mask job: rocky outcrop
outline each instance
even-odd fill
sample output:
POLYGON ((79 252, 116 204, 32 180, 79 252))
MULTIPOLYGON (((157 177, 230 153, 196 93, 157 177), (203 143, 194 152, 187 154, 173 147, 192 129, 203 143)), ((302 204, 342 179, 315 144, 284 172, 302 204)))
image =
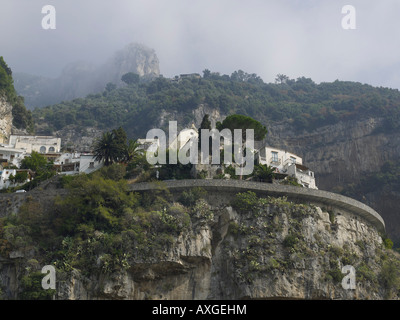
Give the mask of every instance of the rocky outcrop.
POLYGON ((7 142, 12 130, 12 124, 13 120, 12 111, 12 104, 8 103, 5 97, 0 95, 0 143, 5 143, 7 142))
POLYGON ((387 299, 389 292, 377 281, 382 267, 384 253, 381 236, 369 226, 353 217, 340 215, 333 222, 326 211, 318 207, 294 207, 290 209, 288 205, 276 205, 280 201, 267 205, 254 216, 254 212, 239 213, 231 207, 211 208, 215 215, 211 223, 194 226, 192 231, 177 238, 173 246, 167 249, 163 258, 149 263, 133 263, 128 270, 114 274, 85 277, 75 270, 60 287, 57 299, 169 299, 179 300, 192 299, 379 299, 387 299), (344 289, 341 284, 341 268, 351 263, 360 274, 354 290, 344 289), (296 235, 296 239, 293 243, 289 242, 290 237, 296 235), (367 279, 365 269, 369 272, 367 279))
MULTIPOLYGON (((392 263, 400 263, 397 253, 385 248, 380 234, 372 225, 355 215, 309 204, 294 203, 283 197, 272 197, 254 198, 250 193, 246 196, 236 196, 234 201, 215 202, 210 194, 204 199, 199 199, 190 211, 190 222, 187 229, 175 236, 158 251, 134 249, 130 252, 124 252, 123 268, 119 270, 89 273, 84 269, 57 272, 57 286, 54 298, 62 300, 133 299, 172 299, 176 300, 209 299, 387 299, 398 299, 397 290, 389 270, 392 263), (342 266, 353 266, 356 273, 356 288, 350 289, 342 287, 342 266)), ((20 288, 19 281, 24 272, 41 268, 32 262, 42 261, 31 251, 23 253, 15 251, 0 260, 0 279, 4 298, 18 298, 20 288)), ((95 238, 89 240, 94 243, 101 240, 104 234, 97 232, 95 238)), ((101 265, 104 256, 98 252, 97 264, 101 265)), ((58 260, 57 265, 63 262, 58 260)))
POLYGON ((133 72, 139 74, 141 77, 152 78, 158 77, 160 74, 158 58, 154 50, 140 44, 135 43, 131 43, 121 50, 115 53, 111 59, 101 68, 103 74, 109 81, 117 84, 121 84, 121 76, 129 72, 133 72))

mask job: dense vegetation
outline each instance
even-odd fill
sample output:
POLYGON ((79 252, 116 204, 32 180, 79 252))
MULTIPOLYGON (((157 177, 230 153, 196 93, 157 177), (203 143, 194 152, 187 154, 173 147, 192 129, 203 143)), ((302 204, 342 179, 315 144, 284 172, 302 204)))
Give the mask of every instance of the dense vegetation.
POLYGON ((2 57, 0 57, 0 95, 4 95, 9 103, 13 106, 12 112, 13 118, 13 125, 20 129, 27 129, 28 132, 33 132, 34 128, 33 119, 31 112, 27 110, 25 106, 23 97, 17 95, 14 86, 12 75, 12 70, 8 66, 2 57))
POLYGON ((23 281, 30 298, 51 298, 47 296, 38 297, 37 293, 44 292, 36 281, 39 266, 51 262, 57 269, 57 279, 62 279, 63 275, 74 269, 80 270, 83 274, 88 276, 97 272, 108 274, 120 270, 126 270, 135 262, 149 262, 147 259, 164 257, 165 248, 173 242, 174 237, 191 227, 193 219, 209 219, 208 212, 195 204, 205 195, 205 191, 196 190, 184 192, 178 202, 173 202, 171 193, 160 185, 154 192, 142 195, 129 192, 127 181, 123 177, 126 172, 125 166, 120 164, 112 164, 90 175, 64 176, 61 181, 63 187, 70 191, 67 197, 56 197, 54 203, 47 207, 31 196, 21 208, 18 215, 10 215, 0 219, 0 256, 9 256, 10 252, 17 250, 27 256, 23 281))
POLYGON ((288 79, 284 77, 275 83, 265 83, 255 74, 250 75, 242 71, 236 71, 230 76, 205 70, 202 78, 184 78, 177 80, 160 77, 150 82, 127 81, 128 85, 124 87, 109 86, 101 93, 89 95, 85 98, 81 98, 38 109, 33 112, 35 120, 40 124, 48 124, 48 132, 61 129, 68 125, 76 125, 82 127, 93 126, 104 129, 110 129, 123 126, 130 137, 144 136, 146 131, 156 124, 163 110, 176 114, 182 125, 188 125, 193 119, 192 110, 202 103, 219 110, 226 115, 235 113, 250 116, 264 124, 270 121, 290 121, 295 129, 310 129, 344 120, 351 120, 359 117, 376 116, 385 118, 382 130, 389 131, 398 130, 400 125, 400 94, 398 90, 372 86, 354 82, 337 81, 317 84, 309 78, 288 79))
MULTIPOLYGON (((198 231, 197 227, 203 228, 207 224, 213 224, 215 211, 207 203, 207 191, 200 188, 189 189, 173 196, 160 182, 152 192, 140 194, 131 192, 125 179, 126 167, 120 164, 113 164, 89 175, 65 176, 61 179, 61 186, 70 192, 64 197, 59 196, 49 204, 29 196, 16 215, 0 218, 0 255, 6 257, 12 252, 19 252, 25 256, 19 260, 22 299, 51 299, 55 291, 42 290, 40 280, 44 277, 40 272, 41 266, 50 264, 56 267, 58 282, 67 280, 73 270, 77 270, 90 281, 100 275, 109 275, 134 269, 136 265, 151 264, 165 259, 180 235, 198 231)), ((340 285, 342 277, 338 264, 351 264, 357 267, 357 281, 372 283, 374 288, 384 288, 390 293, 397 294, 400 287, 397 258, 390 252, 381 248, 375 261, 365 261, 348 247, 338 247, 317 239, 311 248, 302 232, 303 220, 316 215, 315 207, 293 203, 284 198, 260 198, 250 191, 236 194, 231 204, 239 214, 238 220, 230 222, 225 252, 231 253, 237 279, 249 283, 261 275, 264 279, 274 271, 288 272, 299 259, 316 256, 316 250, 324 263, 326 274, 323 279, 340 285), (280 240, 277 236, 283 229, 282 213, 290 218, 290 228, 286 237, 280 240), (239 235, 242 239, 236 249, 234 242, 239 235), (377 263, 381 265, 380 270, 373 270, 371 266, 377 263), (277 246, 283 246, 283 255, 277 253, 277 246)), ((359 248, 367 246, 366 242, 358 241, 359 248)))

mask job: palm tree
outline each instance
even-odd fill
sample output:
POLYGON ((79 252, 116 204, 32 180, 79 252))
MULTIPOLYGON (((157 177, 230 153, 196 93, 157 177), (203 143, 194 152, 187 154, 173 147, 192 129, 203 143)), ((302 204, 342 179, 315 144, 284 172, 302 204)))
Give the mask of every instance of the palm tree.
POLYGON ((129 139, 127 146, 125 148, 124 157, 124 161, 128 163, 135 159, 143 154, 143 149, 139 149, 140 144, 138 143, 137 139, 135 140, 129 139))
POLYGON ((271 183, 275 175, 274 172, 274 168, 270 166, 261 164, 257 164, 256 166, 255 164, 253 176, 260 181, 264 181, 270 183, 271 183))
POLYGON ((121 161, 121 156, 123 152, 122 146, 116 140, 114 132, 105 132, 100 139, 95 142, 93 150, 96 161, 104 161, 105 166, 108 166, 115 162, 121 161))

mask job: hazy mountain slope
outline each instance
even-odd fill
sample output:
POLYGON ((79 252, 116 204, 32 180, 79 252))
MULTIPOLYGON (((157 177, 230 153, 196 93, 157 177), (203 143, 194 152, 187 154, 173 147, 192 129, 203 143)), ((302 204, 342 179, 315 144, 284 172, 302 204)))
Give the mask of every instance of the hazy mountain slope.
POLYGON ((66 100, 71 100, 75 98, 84 97, 91 93, 101 92, 109 81, 121 86, 121 76, 126 73, 133 72, 138 74, 146 79, 150 79, 159 76, 159 62, 154 50, 138 44, 132 43, 117 52, 103 64, 99 66, 95 66, 88 62, 80 61, 68 64, 63 70, 61 74, 58 78, 54 79, 22 73, 14 74, 16 91, 24 97, 26 105, 31 109, 57 103, 66 100))

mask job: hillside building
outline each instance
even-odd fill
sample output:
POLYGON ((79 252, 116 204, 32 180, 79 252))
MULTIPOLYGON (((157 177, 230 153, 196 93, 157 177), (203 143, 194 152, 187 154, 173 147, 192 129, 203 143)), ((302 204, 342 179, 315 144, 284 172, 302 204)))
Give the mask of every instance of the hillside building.
POLYGON ((31 170, 19 169, 1 169, 1 166, 0 168, 0 190, 5 189, 10 187, 14 187, 19 185, 23 185, 23 184, 32 180, 34 174, 31 170), (15 177, 18 173, 22 173, 20 172, 26 172, 26 180, 22 182, 17 183, 12 180, 11 177, 15 177))
POLYGON ((275 168, 276 172, 282 174, 295 178, 303 187, 314 189, 318 189, 316 185, 315 180, 314 172, 304 165, 301 157, 295 154, 282 150, 275 148, 265 146, 260 148, 256 154, 256 163, 267 165, 275 168))
POLYGON ((24 149, 27 154, 31 154, 33 150, 42 154, 55 154, 60 153, 61 149, 61 139, 53 136, 35 136, 15 135, 11 135, 9 140, 9 144, 12 148, 19 149, 24 149))
POLYGON ((9 146, 4 145, 0 145, 0 164, 4 167, 9 166, 13 166, 20 167, 21 162, 24 157, 25 157, 26 153, 27 152, 23 149, 19 149, 13 148, 9 146))
POLYGON ((95 160, 95 156, 92 154, 82 154, 80 155, 79 166, 79 173, 84 173, 88 174, 93 172, 103 167, 104 166, 104 162, 95 160))

